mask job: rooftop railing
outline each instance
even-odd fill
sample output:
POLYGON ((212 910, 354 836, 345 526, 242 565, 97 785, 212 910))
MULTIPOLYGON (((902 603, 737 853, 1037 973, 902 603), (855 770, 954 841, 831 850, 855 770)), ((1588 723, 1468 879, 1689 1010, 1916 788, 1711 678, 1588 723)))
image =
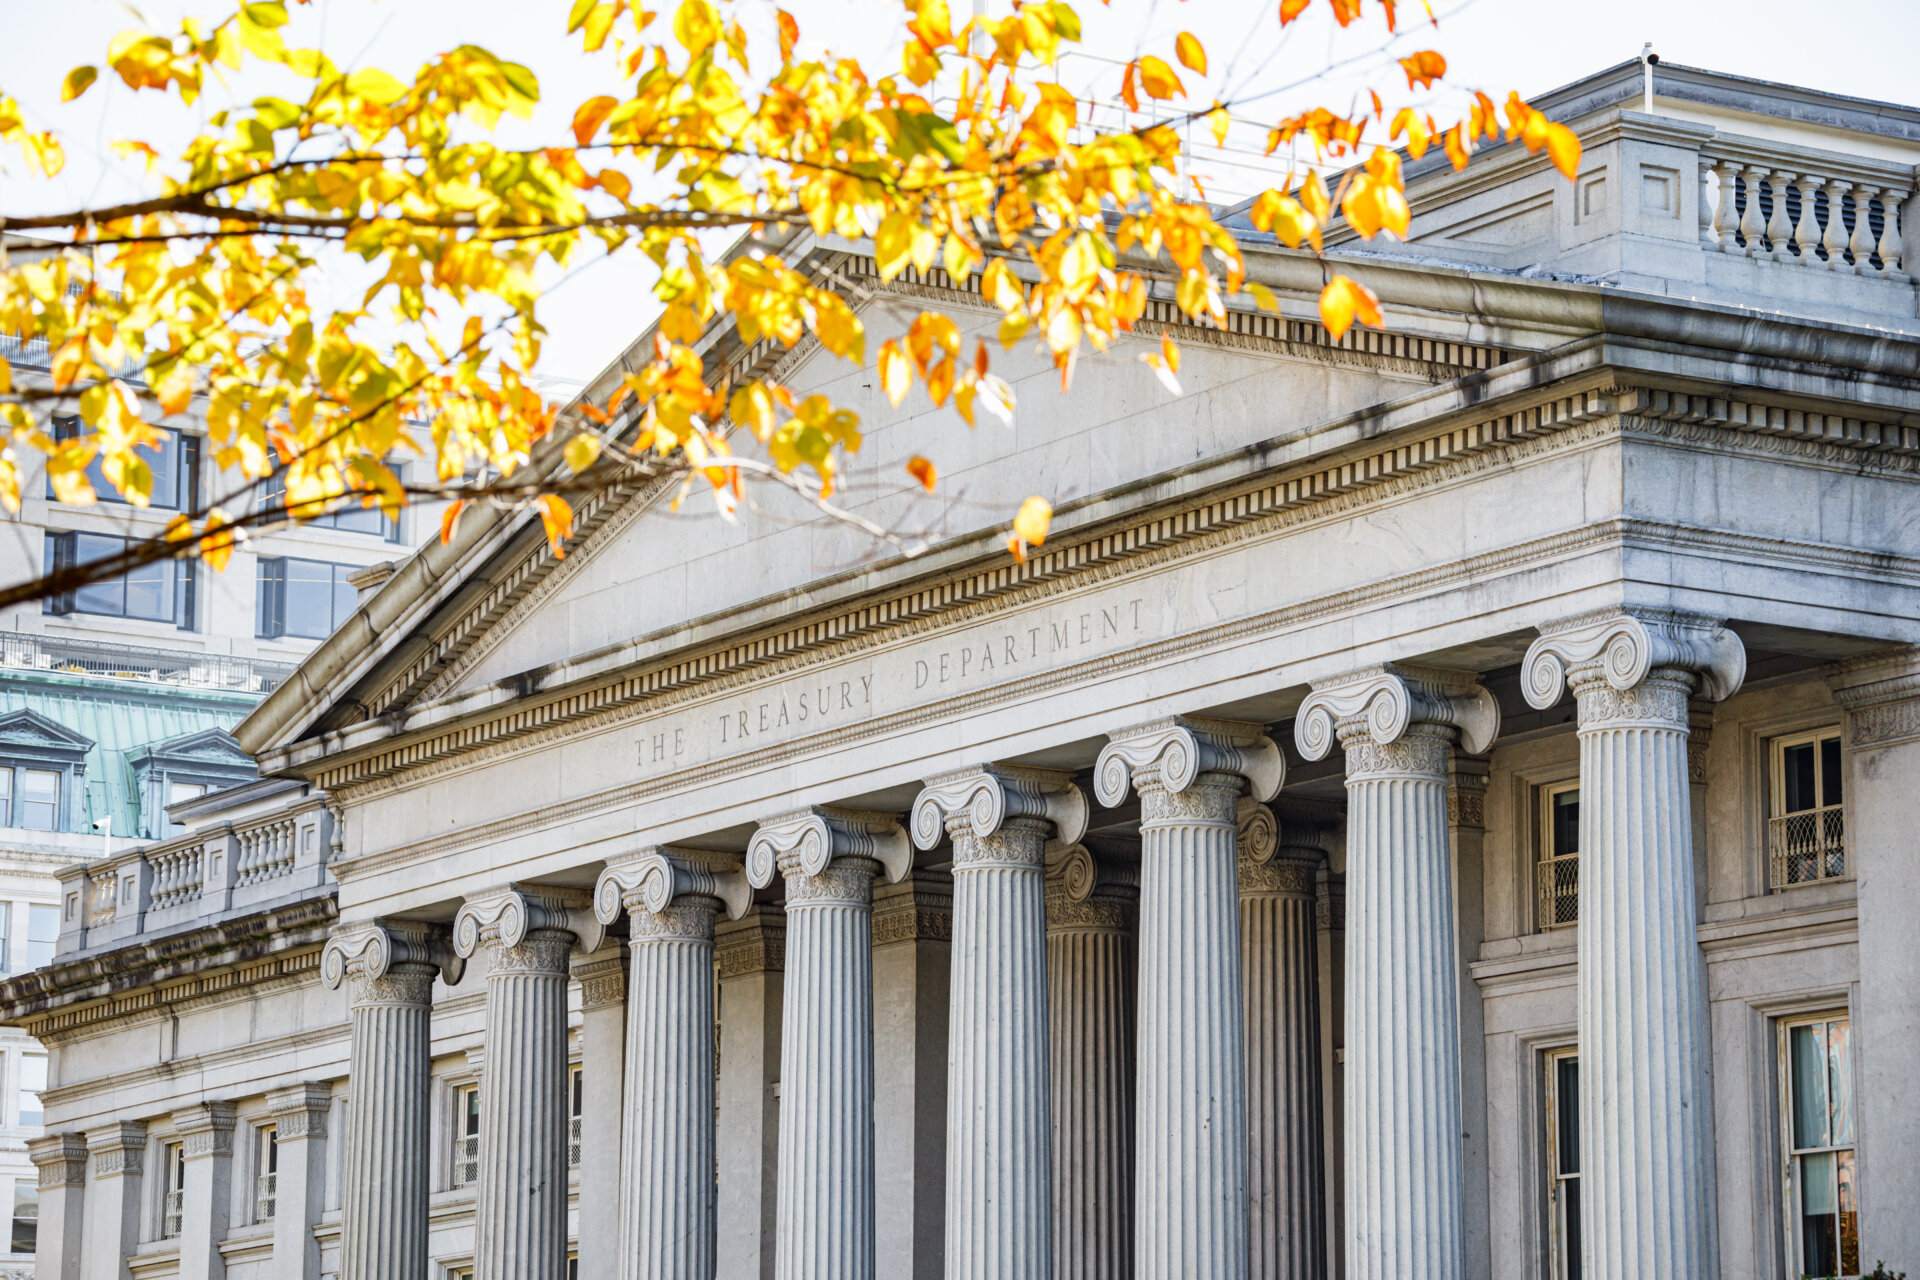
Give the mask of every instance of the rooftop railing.
POLYGON ((293 673, 295 665, 236 656, 150 648, 14 632, 0 634, 0 671, 10 668, 266 694, 273 691, 293 673))

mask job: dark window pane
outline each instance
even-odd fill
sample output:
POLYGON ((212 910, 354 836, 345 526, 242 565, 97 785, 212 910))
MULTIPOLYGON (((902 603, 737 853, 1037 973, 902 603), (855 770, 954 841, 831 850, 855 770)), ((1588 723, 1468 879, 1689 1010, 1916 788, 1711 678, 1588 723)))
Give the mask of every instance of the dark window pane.
POLYGON ((19 825, 29 829, 53 831, 58 829, 60 778, 58 771, 27 769, 21 771, 21 793, 19 806, 19 825))
POLYGON ((1579 1180, 1569 1180, 1561 1183, 1561 1193, 1564 1197, 1564 1220, 1566 1271, 1567 1280, 1582 1280, 1582 1236, 1580 1186, 1579 1180))
POLYGON ((1579 850, 1579 793, 1576 789, 1557 793, 1553 797, 1552 831, 1553 847, 1552 852, 1555 857, 1577 854, 1579 850))
POLYGON ((285 563, 284 614, 284 634, 322 640, 332 632, 335 591, 334 566, 323 563, 288 559, 285 563))
POLYGON ((1854 1155, 1851 1151, 1837 1153, 1837 1226, 1840 1275, 1855 1276, 1860 1273, 1857 1212, 1854 1176, 1854 1155))
POLYGON ((1784 813, 1798 812, 1816 807, 1814 744, 1808 743, 1784 748, 1783 754, 1784 813))
POLYGON ((1820 744, 1823 802, 1827 806, 1843 804, 1843 789, 1840 740, 1836 737, 1823 740, 1820 744))
POLYGON ((1845 1020, 1828 1024, 1828 1072, 1829 1082, 1828 1099, 1831 1118, 1831 1146, 1851 1145, 1855 1141, 1851 1111, 1851 1083, 1849 1041, 1849 1025, 1845 1020))
POLYGON ((1829 1145, 1828 1104, 1826 1087, 1828 1071, 1825 1024, 1793 1027, 1790 1034, 1793 1107, 1793 1144, 1796 1149, 1819 1148, 1829 1145))
POLYGON ((1578 1088, 1578 1061, 1574 1058, 1561 1058, 1556 1063, 1556 1125, 1558 1172, 1562 1174, 1577 1174, 1580 1170, 1578 1088))
POLYGON ((10 1234, 10 1250, 15 1254, 35 1252, 37 1245, 38 1188, 34 1179, 15 1179, 10 1234))
POLYGON ((1834 1157, 1831 1153, 1802 1158, 1800 1163, 1802 1243, 1801 1272, 1813 1276, 1833 1276, 1838 1274, 1839 1249, 1836 1228, 1836 1195, 1834 1157))
MULTIPOLYGON (((124 579, 118 577, 79 588, 74 594, 74 605, 79 611, 120 616, 125 612, 126 585, 124 579)), ((124 539, 84 533, 72 534, 74 564, 89 564, 119 554, 125 547, 124 539)))
POLYGON ((263 638, 276 638, 284 633, 284 595, 285 561, 280 559, 262 559, 258 564, 258 573, 256 607, 257 635, 263 638))

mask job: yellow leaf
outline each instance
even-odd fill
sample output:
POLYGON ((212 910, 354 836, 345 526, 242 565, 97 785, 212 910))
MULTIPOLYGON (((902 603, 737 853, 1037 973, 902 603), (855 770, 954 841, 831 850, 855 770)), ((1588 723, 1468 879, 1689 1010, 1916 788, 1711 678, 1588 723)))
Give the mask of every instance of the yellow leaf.
POLYGON ((1277 313, 1281 310, 1277 296, 1266 286, 1257 282, 1249 282, 1246 289, 1261 309, 1277 313))
POLYGON ((1004 311, 1014 311, 1024 306, 1025 295, 1021 285, 1004 259, 996 257, 989 262, 982 276, 981 293, 1004 311))
POLYGON ((55 354, 52 363, 52 372, 56 390, 64 390, 77 380, 85 355, 85 339, 77 336, 67 339, 55 354))
POLYGON ((716 43, 721 33, 721 24, 715 7, 706 0, 683 0, 674 19, 675 36, 689 52, 696 57, 716 43))
POLYGON ((564 448, 565 461, 575 474, 583 473, 592 465, 602 451, 602 441, 596 433, 583 430, 568 440, 564 448))
POLYGON ((390 74, 377 68, 365 68, 349 75, 346 80, 347 92, 383 106, 392 104, 405 94, 406 87, 390 74))
POLYGON ((0 394, 7 394, 11 392, 12 388, 10 363, 4 357, 0 357, 0 394))
POLYGON ((1023 542, 1036 546, 1043 545, 1049 531, 1052 512, 1050 502, 1036 495, 1025 499, 1013 522, 1013 533, 1023 542))
POLYGON ((1216 107, 1213 111, 1209 112, 1205 118, 1217 145, 1224 146, 1231 122, 1228 114, 1224 108, 1216 107))
POLYGON ((1091 235, 1083 232, 1074 237, 1060 261, 1059 278, 1069 298, 1077 300, 1088 292, 1097 279, 1100 265, 1098 254, 1091 235))
POLYGON ((734 391, 729 402, 729 415, 736 423, 747 426, 758 440, 766 441, 775 424, 775 409, 773 396, 764 382, 756 380, 734 391))
POLYGON ((937 481, 937 469, 931 461, 920 455, 914 455, 907 461, 906 470, 928 492, 934 492, 937 481))
POLYGON ((1184 31, 1179 33, 1176 39, 1176 54, 1181 64, 1196 73, 1205 76, 1207 69, 1207 60, 1204 48, 1200 41, 1190 33, 1184 31))
POLYGON ((588 146, 604 121, 619 104, 612 96, 600 95, 585 101, 575 113, 572 126, 578 144, 583 147, 588 146))
POLYGON ((874 238, 876 264, 883 280, 892 280, 905 270, 909 263, 913 245, 913 220, 911 214, 901 209, 886 216, 874 238))
POLYGON ((602 47, 618 12, 614 4, 602 3, 596 5, 582 20, 584 49, 588 52, 596 52, 602 47))
POLYGON ((1570 180, 1575 177, 1583 150, 1582 145, 1577 136, 1569 127, 1556 123, 1549 123, 1546 127, 1545 144, 1550 158, 1556 169, 1570 180))
POLYGON ((573 512, 570 504, 557 495, 550 494, 539 497, 538 504, 542 523, 555 559, 564 559, 565 553, 562 543, 572 535, 573 512))
POLYGON ((191 366, 181 359, 172 360, 165 374, 160 377, 154 386, 163 414, 171 416, 185 412, 190 403, 194 389, 194 378, 191 366))
POLYGON ((237 531, 233 530, 228 515, 218 506, 211 510, 201 535, 200 546, 201 559, 215 572, 223 571, 229 562, 238 538, 237 531))
POLYGON ((70 101, 84 94, 96 79, 98 74, 97 69, 89 64, 73 67, 64 79, 61 92, 61 102, 70 101))
POLYGON ((1167 63, 1151 54, 1138 60, 1140 85, 1154 98, 1162 100, 1184 95, 1184 88, 1177 75, 1167 63))
POLYGON ((878 372, 882 388, 892 405, 898 409, 910 389, 913 375, 912 363, 899 347, 896 341, 889 339, 881 348, 878 358, 878 372))
POLYGON ((1378 299, 1369 289, 1345 275, 1335 275, 1322 291, 1319 301, 1321 320, 1335 341, 1340 341, 1356 320, 1371 327, 1380 327, 1384 322, 1378 299))

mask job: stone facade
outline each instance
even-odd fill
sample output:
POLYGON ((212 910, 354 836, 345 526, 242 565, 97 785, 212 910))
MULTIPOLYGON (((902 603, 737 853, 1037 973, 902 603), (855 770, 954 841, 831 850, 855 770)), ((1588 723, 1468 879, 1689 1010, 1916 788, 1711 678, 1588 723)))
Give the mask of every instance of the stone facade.
MULTIPOLYGON (((619 484, 583 502, 566 560, 509 513, 479 513, 407 564, 238 731, 280 790, 204 822, 225 831, 283 805, 327 850, 261 888, 66 934, 53 966, 0 987, 6 1017, 50 1046, 40 1265, 57 1276, 541 1277, 703 1280, 1546 1277, 1784 1280, 1812 1270, 1920 1269, 1920 1110, 1905 1078, 1920 1022, 1913 784, 1920 767, 1920 319, 1903 255, 1920 112, 1819 98, 1817 141, 1803 93, 1663 67, 1662 118, 1640 116, 1616 69, 1553 98, 1589 141, 1590 172, 1564 189, 1518 151, 1415 182, 1418 252, 1353 259, 1393 323, 1334 343, 1310 319, 1317 267, 1254 247, 1248 265, 1286 304, 1206 334, 1157 309, 1141 336, 1179 333, 1188 395, 1169 403, 1126 346, 1055 404, 1040 363, 1005 358, 1024 399, 1015 432, 967 437, 947 482, 1015 503, 1041 474, 1061 502, 1048 544, 1012 565, 989 528, 950 535, 924 556, 824 572, 867 552, 838 528, 767 521, 726 534, 664 514, 671 493, 619 484), (1894 234, 1805 261, 1826 228, 1745 227, 1745 191, 1811 175, 1894 234), (1730 188, 1733 221, 1696 201, 1730 188)), ((897 419, 846 371, 805 348, 771 358, 719 334, 713 356, 844 397, 868 414, 870 458, 895 455, 897 419)), ((167 844, 131 852, 115 878, 63 872, 84 913, 151 875, 167 844)), ((936 301, 976 330, 992 317, 939 272, 876 288, 936 301)), ((873 519, 910 519, 909 497, 865 470, 873 519)), ((807 261, 858 278, 870 261, 822 243, 807 261)))

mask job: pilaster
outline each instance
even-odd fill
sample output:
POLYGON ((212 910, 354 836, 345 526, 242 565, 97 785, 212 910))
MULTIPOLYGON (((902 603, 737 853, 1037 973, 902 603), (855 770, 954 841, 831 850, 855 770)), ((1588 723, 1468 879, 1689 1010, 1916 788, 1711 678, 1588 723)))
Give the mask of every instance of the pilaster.
POLYGON ((465 959, 484 949, 486 961, 486 1049, 481 1086, 479 1169, 475 1199, 475 1272, 492 1280, 548 1280, 566 1270, 568 1201, 567 988, 570 954, 577 942, 587 952, 599 948, 605 932, 583 898, 548 889, 511 886, 467 900, 454 921, 454 948, 465 959))
POLYGON ((1582 1216, 1596 1227, 1583 1235, 1584 1272, 1594 1280, 1632 1280, 1649 1274, 1716 1277, 1718 1266, 1708 1011, 1699 946, 1688 740, 1690 694, 1720 700, 1737 690, 1745 673, 1745 648, 1717 620, 1666 611, 1621 610, 1584 615, 1542 628, 1524 661, 1523 688, 1535 708, 1552 707, 1570 684, 1576 698, 1581 748, 1579 991, 1582 1216))
POLYGON ((951 981, 954 881, 946 871, 915 869, 899 882, 874 886, 872 971, 876 1062, 874 1113, 876 1184, 898 1190, 876 1219, 876 1265, 880 1276, 935 1280, 944 1273, 946 1236, 949 989, 951 981))
POLYGON ((1052 1121, 1054 1280, 1132 1280, 1134 1227, 1136 958, 1135 935, 1140 868, 1138 857, 1098 854, 1083 844, 1055 848, 1046 890, 1049 1035, 1052 1121))
POLYGON ((1179 717, 1154 722, 1114 735, 1095 765, 1096 792, 1104 806, 1118 805, 1132 787, 1140 794, 1142 855, 1140 903, 1135 1264, 1139 1280, 1170 1280, 1199 1275, 1241 1280, 1248 1275, 1247 1110, 1236 854, 1237 803, 1243 791, 1264 802, 1278 792, 1285 762, 1260 725, 1179 717))
POLYGON ((621 1176, 627 1024, 627 966, 624 948, 611 939, 597 951, 572 957, 571 976, 582 993, 580 1159, 577 1172, 578 1204, 577 1250, 582 1275, 615 1277, 619 1266, 619 1216, 623 1202, 621 1176))
POLYGON ((1087 798, 1064 772, 985 765, 929 779, 913 807, 914 842, 924 850, 952 841, 954 938, 948 1048, 946 1275, 950 1280, 1041 1280, 1052 1271, 1051 1187, 1044 863, 1049 838, 1075 844, 1086 831, 1087 798))
POLYGON ((289 1280, 320 1280, 320 1252, 312 1230, 325 1210, 328 1122, 332 1104, 332 1085, 325 1083, 304 1083, 268 1093, 266 1101, 274 1124, 278 1168, 275 1185, 274 1250, 274 1275, 289 1280))
POLYGON ((86 1139, 78 1133, 55 1133, 26 1141, 29 1157, 38 1170, 38 1219, 35 1273, 41 1280, 80 1280, 85 1226, 84 1207, 88 1153, 86 1139))
POLYGON ((1844 712, 1845 816, 1849 868, 1855 879, 1858 920, 1859 977, 1857 1002, 1851 1011, 1854 1062, 1861 1259, 1920 1258, 1920 1215, 1913 1211, 1913 1188, 1920 1187, 1920 1092, 1913 1087, 1912 1045, 1920 1044, 1920 947, 1914 946, 1914 921, 1920 918, 1920 858, 1914 857, 1914 834, 1920 826, 1920 648, 1908 647, 1839 664, 1829 671, 1829 683, 1844 712))
POLYGON ((755 887, 769 886, 777 872, 785 882, 787 928, 782 1044, 776 1272, 777 1280, 873 1280, 875 1273, 875 1197, 873 1117, 872 892, 874 879, 883 873, 896 883, 911 870, 912 848, 906 833, 890 815, 835 808, 813 808, 783 815, 761 824, 749 845, 745 867, 755 887))
POLYGON ((147 1128, 144 1122, 120 1122, 87 1131, 85 1142, 90 1165, 85 1216, 85 1246, 80 1260, 82 1280, 120 1280, 127 1274, 126 1259, 139 1247, 147 1128))
POLYGON ((718 1094, 718 1213, 727 1230, 720 1232, 716 1280, 774 1280, 777 1219, 778 1105, 786 920, 779 906, 757 903, 738 921, 718 921, 715 930, 720 993, 720 1040, 718 1094))
POLYGON ((348 988, 351 1013, 350 1088, 342 1169, 342 1224, 339 1280, 428 1280, 428 1235, 431 993, 436 978, 444 974, 451 985, 458 982, 465 965, 444 928, 420 922, 389 920, 336 927, 322 953, 321 977, 328 989, 348 988))
POLYGON ((1449 756, 1456 739, 1470 754, 1484 752, 1498 732, 1498 705, 1471 673, 1397 664, 1368 668, 1314 687, 1295 721, 1296 744, 1308 760, 1322 759, 1337 744, 1345 750, 1348 790, 1344 1142, 1346 1166, 1344 1204, 1345 1274, 1358 1280, 1399 1280, 1400 1276, 1462 1280, 1465 1270, 1458 970, 1447 796, 1449 756))
POLYGON ((715 917, 722 911, 737 919, 751 902, 751 890, 733 855, 659 846, 609 862, 596 887, 596 913, 603 924, 611 924, 623 909, 629 914, 628 1062, 620 1201, 619 1275, 625 1280, 711 1280, 716 1264, 713 937, 715 917))
POLYGON ((1323 867, 1316 879, 1316 924, 1317 952, 1320 964, 1322 1097, 1324 1164, 1325 1233, 1329 1280, 1344 1280, 1345 1254, 1339 1243, 1345 1239, 1345 1103, 1346 1093, 1344 1055, 1346 1019, 1345 875, 1323 867))
POLYGON ((1478 956, 1485 936, 1485 798, 1490 779, 1487 760, 1455 753, 1449 762, 1448 815, 1452 855, 1460 1042, 1459 1057, 1462 1084, 1464 1209, 1464 1248, 1468 1275, 1491 1275, 1489 1135, 1484 1005, 1478 984, 1469 967, 1478 956))
POLYGON ((232 1194, 232 1156, 236 1112, 232 1102, 203 1102, 173 1113, 173 1126, 181 1139, 184 1164, 184 1186, 179 1273, 183 1280, 223 1280, 226 1270, 218 1246, 228 1232, 232 1194))
POLYGON ((1249 1265, 1251 1280, 1325 1280, 1325 1257, 1316 877, 1326 858, 1311 823, 1281 820, 1266 806, 1243 796, 1239 804, 1238 862, 1249 1128, 1249 1265))

